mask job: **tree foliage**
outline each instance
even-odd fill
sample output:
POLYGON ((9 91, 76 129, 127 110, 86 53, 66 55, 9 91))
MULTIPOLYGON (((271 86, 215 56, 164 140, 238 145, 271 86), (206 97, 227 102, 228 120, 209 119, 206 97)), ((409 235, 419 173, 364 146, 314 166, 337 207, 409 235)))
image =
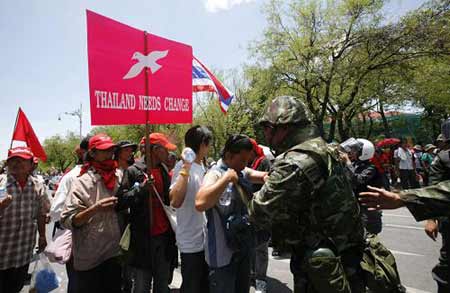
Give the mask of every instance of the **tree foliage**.
POLYGON ((69 132, 66 136, 56 135, 51 137, 44 140, 43 146, 47 155, 47 160, 45 163, 41 163, 40 166, 42 169, 46 170, 50 167, 54 167, 63 172, 72 165, 76 162, 76 157, 74 153, 75 147, 80 144, 79 136, 72 132, 69 132))
POLYGON ((433 1, 393 23, 386 23, 381 10, 386 1, 366 0, 321 1, 288 1, 272 0, 267 5, 265 11, 269 23, 261 39, 253 44, 252 51, 257 60, 256 64, 249 67, 247 71, 251 84, 262 88, 251 91, 262 92, 268 87, 272 86, 271 92, 277 94, 291 94, 303 100, 313 115, 314 121, 323 136, 329 140, 333 140, 337 129, 340 138, 344 139, 351 135, 354 121, 360 121, 360 114, 376 108, 380 101, 384 102, 384 96, 375 97, 375 92, 366 89, 384 84, 384 89, 388 90, 397 88, 395 81, 413 69, 410 62, 432 58, 439 60, 449 55, 449 31, 445 29, 449 19, 449 5, 447 1, 433 1), (396 78, 387 80, 383 78, 386 73, 396 78), (330 124, 327 132, 324 124, 330 124))

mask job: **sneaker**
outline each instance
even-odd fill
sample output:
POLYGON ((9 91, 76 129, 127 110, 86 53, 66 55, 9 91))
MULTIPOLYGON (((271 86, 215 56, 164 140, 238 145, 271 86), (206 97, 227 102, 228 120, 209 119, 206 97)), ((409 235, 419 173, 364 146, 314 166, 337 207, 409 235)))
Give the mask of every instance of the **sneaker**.
POLYGON ((258 280, 257 278, 255 286, 255 293, 267 293, 267 285, 266 281, 262 280, 258 280))

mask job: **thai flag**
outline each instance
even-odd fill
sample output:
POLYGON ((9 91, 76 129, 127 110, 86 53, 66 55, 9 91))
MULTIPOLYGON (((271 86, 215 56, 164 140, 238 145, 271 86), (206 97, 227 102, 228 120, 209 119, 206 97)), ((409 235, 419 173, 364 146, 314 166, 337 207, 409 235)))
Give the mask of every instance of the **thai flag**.
POLYGON ((209 70, 206 66, 205 66, 195 57, 193 57, 193 65, 192 69, 193 81, 193 92, 212 92, 217 93, 219 97, 220 105, 222 112, 226 113, 231 102, 235 95, 229 91, 209 70))

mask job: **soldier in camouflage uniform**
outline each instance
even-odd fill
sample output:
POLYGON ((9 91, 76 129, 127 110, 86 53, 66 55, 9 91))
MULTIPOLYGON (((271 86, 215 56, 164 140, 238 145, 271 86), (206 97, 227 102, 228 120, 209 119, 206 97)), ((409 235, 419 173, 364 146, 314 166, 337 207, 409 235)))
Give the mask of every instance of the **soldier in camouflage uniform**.
MULTIPOLYGON (((450 225, 448 216, 450 216, 449 204, 450 202, 450 118, 442 124, 442 132, 440 136, 442 139, 441 150, 436 157, 433 162, 430 169, 430 182, 431 186, 425 188, 412 190, 406 190, 399 194, 389 193, 379 190, 375 199, 369 198, 365 199, 367 205, 380 209, 389 205, 389 200, 382 201, 383 197, 388 198, 392 202, 390 207, 394 209, 397 205, 401 206, 406 205, 417 221, 434 218, 437 216, 443 216, 438 219, 439 225, 439 229, 442 235, 442 247, 440 251, 439 263, 433 269, 432 274, 438 285, 438 292, 450 292, 450 262, 449 258, 450 250, 450 225)), ((367 195, 374 195, 370 193, 367 195)))
MULTIPOLYGON (((436 220, 439 227, 439 231, 442 236, 442 245, 440 252, 439 262, 432 270, 433 279, 435 279, 438 285, 438 292, 450 292, 450 221, 449 217, 441 217, 436 220)), ((438 153, 430 167, 429 177, 429 181, 432 185, 446 180, 450 180, 450 134, 448 138, 443 137, 443 141, 440 152, 438 153)), ((450 120, 448 120, 442 124, 443 134, 448 127, 450 131, 450 120)))
POLYGON ((338 153, 327 145, 309 119, 304 105, 294 97, 282 96, 273 100, 260 122, 264 129, 266 140, 278 153, 265 184, 249 204, 250 217, 257 225, 267 229, 278 229, 282 232, 287 243, 292 246, 291 270, 294 276, 294 292, 365 292, 359 264, 362 256, 364 244, 364 229, 360 217, 358 205, 349 182, 344 173, 344 167, 340 162, 338 153))

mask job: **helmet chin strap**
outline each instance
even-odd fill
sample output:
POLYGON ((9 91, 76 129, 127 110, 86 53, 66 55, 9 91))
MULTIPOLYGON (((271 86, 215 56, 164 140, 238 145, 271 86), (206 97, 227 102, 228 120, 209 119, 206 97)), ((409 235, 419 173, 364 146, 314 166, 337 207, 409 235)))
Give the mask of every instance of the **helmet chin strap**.
POLYGON ((274 127, 270 129, 270 134, 271 136, 270 141, 267 141, 268 145, 269 143, 270 148, 274 150, 275 152, 274 156, 276 156, 278 154, 277 147, 274 143, 273 140, 274 142, 275 135, 279 127, 278 125, 274 125, 274 127))

